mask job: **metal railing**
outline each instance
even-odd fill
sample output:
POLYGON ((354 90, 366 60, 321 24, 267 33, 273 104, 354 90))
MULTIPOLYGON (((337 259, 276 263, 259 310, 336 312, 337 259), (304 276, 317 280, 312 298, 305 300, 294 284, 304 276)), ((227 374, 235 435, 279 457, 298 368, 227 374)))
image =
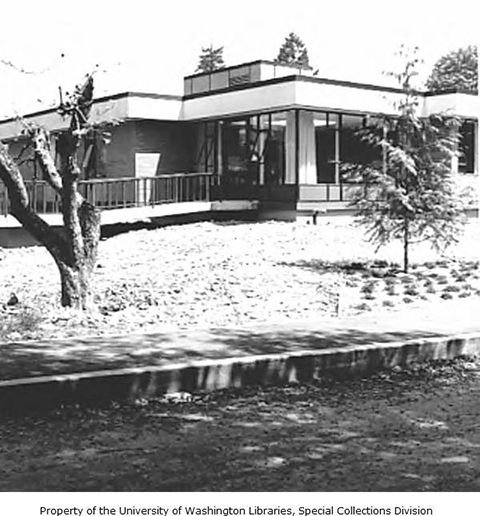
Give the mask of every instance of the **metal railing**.
MULTIPOLYGON (((259 185, 246 181, 218 177, 204 173, 181 173, 143 178, 124 178, 87 180, 79 182, 79 192, 91 203, 102 210, 154 206, 162 204, 218 200, 273 200, 293 200, 297 197, 295 185, 259 185)), ((364 185, 352 184, 324 184, 298 186, 298 202, 321 202, 350 201, 364 185)), ((51 214, 60 213, 60 197, 45 181, 27 181, 26 186, 29 196, 29 202, 36 212, 42 214, 51 214)), ((0 215, 7 215, 9 211, 8 193, 0 182, 0 215)))
MULTIPOLYGON (((90 202, 97 207, 103 209, 116 209, 153 206, 161 204, 211 200, 211 191, 213 182, 211 174, 183 173, 141 178, 124 178, 85 180, 79 182, 79 192, 90 202)), ((60 196, 44 181, 26 181, 25 185, 28 192, 30 204, 37 213, 46 214, 60 213, 60 196)), ((7 190, 0 185, 0 215, 7 215, 9 211, 9 204, 7 190)))

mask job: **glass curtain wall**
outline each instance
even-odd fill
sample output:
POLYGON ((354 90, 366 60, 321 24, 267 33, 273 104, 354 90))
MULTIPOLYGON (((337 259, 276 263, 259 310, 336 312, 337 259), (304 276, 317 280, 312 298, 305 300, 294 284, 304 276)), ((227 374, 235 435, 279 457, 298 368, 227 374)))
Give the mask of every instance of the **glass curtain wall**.
POLYGON ((361 139, 358 134, 359 130, 367 126, 378 127, 381 131, 381 122, 378 118, 361 115, 354 115, 325 112, 312 112, 301 110, 299 114, 299 184, 339 184, 343 180, 342 173, 343 165, 365 163, 383 159, 381 150, 370 145, 361 139))
MULTIPOLYGON (((361 139, 357 131, 368 126, 375 127, 382 132, 381 119, 371 116, 351 114, 301 110, 261 114, 236 118, 198 123, 197 157, 197 171, 215 174, 226 184, 251 185, 338 184, 345 180, 343 172, 347 164, 356 164, 382 160, 382 153, 380 149, 372 146, 361 139)), ((466 146, 465 156, 470 156, 466 146)))
POLYGON ((200 172, 211 172, 221 176, 225 183, 243 185, 272 185, 295 184, 295 115, 293 111, 261 114, 240 118, 206 122, 199 124, 198 130, 197 159, 196 170, 200 172))

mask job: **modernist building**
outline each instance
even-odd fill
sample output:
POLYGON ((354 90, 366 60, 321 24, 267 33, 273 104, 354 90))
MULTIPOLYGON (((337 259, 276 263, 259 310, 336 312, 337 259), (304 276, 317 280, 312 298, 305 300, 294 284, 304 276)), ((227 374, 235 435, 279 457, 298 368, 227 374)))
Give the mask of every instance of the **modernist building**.
MULTIPOLYGON (((395 103, 404 95, 400 89, 314 77, 310 69, 281 65, 266 61, 257 61, 208 73, 185 76, 183 97, 154 93, 130 92, 97 99, 92 110, 92 122, 100 123, 110 133, 109 142, 100 134, 90 139, 83 150, 82 164, 86 181, 113 185, 118 178, 156 178, 174 174, 209 176, 218 189, 215 194, 218 198, 257 201, 256 206, 272 214, 277 212, 302 213, 312 209, 335 210, 345 208, 349 189, 342 176, 342 165, 374 158, 376 151, 356 137, 357 129, 377 122, 379 115, 395 113, 395 103)), ((478 116, 480 104, 477 95, 449 91, 437 94, 419 93, 419 111, 421 115, 450 112, 462 117, 460 158, 452 163, 452 171, 463 183, 475 185, 478 172, 478 116)), ((110 188, 110 196, 117 197, 122 187, 123 205, 162 200, 152 189, 153 182, 144 180, 142 188, 130 189, 120 182, 110 188)), ((9 144, 13 154, 19 154, 22 147, 20 122, 12 119, 0 122, 0 139, 9 144)), ((25 117, 47 127, 53 133, 52 146, 55 142, 55 133, 64 129, 67 123, 52 109, 25 117)), ((21 166, 27 178, 35 179, 35 165, 25 158, 21 166)), ((105 206, 112 207, 103 199, 105 206)))

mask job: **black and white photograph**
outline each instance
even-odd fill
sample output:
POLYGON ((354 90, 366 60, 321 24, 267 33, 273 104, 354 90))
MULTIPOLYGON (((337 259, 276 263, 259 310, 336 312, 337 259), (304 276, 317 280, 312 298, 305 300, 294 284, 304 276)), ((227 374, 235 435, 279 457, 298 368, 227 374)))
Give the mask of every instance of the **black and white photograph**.
POLYGON ((471 500, 462 515, 480 504, 480 223, 478 52, 480 12, 473 0, 441 1, 316 0, 160 1, 27 0, 2 5, 0 133, 0 497, 17 492, 16 506, 0 513, 10 516, 128 515, 191 516, 439 516, 461 511, 460 500, 471 500), (156 493, 211 493, 208 507, 181 494, 169 505, 156 493), (457 493, 458 504, 443 504, 434 497, 418 498, 419 493, 457 493), (86 506, 89 494, 113 494, 107 504, 86 506), (253 493, 263 493, 268 503, 253 502, 253 493), (354 494, 377 494, 355 502, 354 494), (333 503, 319 494, 337 493, 333 503), (393 500, 381 494, 404 493, 393 500))

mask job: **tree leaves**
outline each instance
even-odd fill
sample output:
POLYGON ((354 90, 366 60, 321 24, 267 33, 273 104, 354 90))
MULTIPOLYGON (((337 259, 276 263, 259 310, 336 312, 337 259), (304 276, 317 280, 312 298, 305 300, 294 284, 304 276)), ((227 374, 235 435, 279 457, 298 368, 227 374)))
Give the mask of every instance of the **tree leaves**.
POLYGON ((408 270, 408 249, 411 242, 418 240, 428 240, 437 251, 457 241, 458 232, 465 221, 462 202, 456 193, 450 176, 452 159, 455 157, 461 120, 454 116, 435 115, 425 118, 419 116, 417 110, 417 95, 411 86, 412 79, 416 74, 415 69, 418 59, 412 58, 405 63, 404 71, 395 75, 404 92, 404 98, 397 104, 398 114, 394 116, 384 116, 382 121, 383 129, 381 135, 377 127, 366 127, 357 133, 361 139, 382 149, 384 161, 353 165, 347 172, 348 179, 368 186, 358 190, 352 202, 360 222, 366 226, 371 241, 380 247, 395 239, 402 239, 404 246, 404 269, 408 270))
POLYGON ((308 51, 303 41, 295 33, 291 32, 285 39, 279 50, 277 58, 275 59, 275 63, 295 64, 309 67, 309 62, 308 51))
POLYGON ((223 56, 224 46, 214 49, 212 44, 209 47, 202 47, 202 52, 199 57, 199 63, 197 67, 196 72, 207 73, 212 72, 216 70, 221 69, 225 67, 223 56))
POLYGON ((438 91, 455 89, 456 90, 474 92, 478 92, 478 54, 476 46, 469 46, 451 52, 441 57, 435 65, 427 82, 428 89, 432 91, 438 91))

